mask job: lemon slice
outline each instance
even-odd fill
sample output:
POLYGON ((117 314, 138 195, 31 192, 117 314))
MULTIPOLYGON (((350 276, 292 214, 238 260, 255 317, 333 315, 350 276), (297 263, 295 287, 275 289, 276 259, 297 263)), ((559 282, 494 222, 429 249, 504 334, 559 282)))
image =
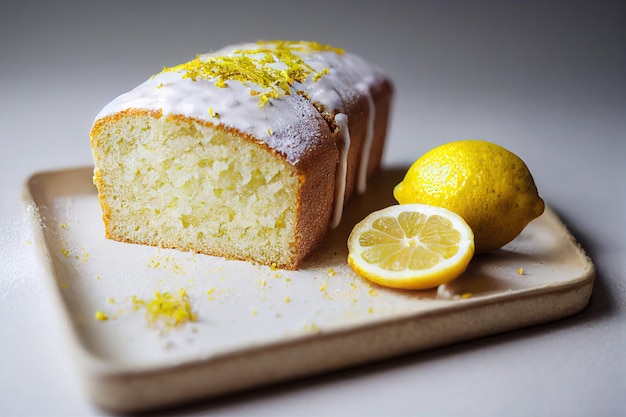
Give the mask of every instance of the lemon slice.
POLYGON ((420 204, 406 204, 391 206, 372 213, 355 226, 348 239, 348 262, 352 269, 360 276, 383 286, 406 289, 428 289, 451 281, 465 271, 474 253, 474 236, 472 230, 460 216, 444 208, 420 204))

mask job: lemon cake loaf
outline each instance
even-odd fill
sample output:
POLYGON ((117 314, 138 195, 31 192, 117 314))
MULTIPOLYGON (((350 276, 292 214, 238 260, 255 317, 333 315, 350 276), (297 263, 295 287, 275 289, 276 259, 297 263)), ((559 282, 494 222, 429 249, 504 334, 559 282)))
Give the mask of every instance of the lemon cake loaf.
POLYGON ((107 237, 114 240, 197 252, 296 270, 304 259, 321 245, 330 229, 339 225, 344 204, 355 191, 364 192, 368 178, 378 170, 383 152, 392 91, 392 85, 382 71, 357 56, 336 48, 314 42, 269 41, 232 46, 196 58, 179 66, 167 67, 134 89, 113 100, 97 116, 90 134, 94 165, 94 182, 97 187, 107 237))

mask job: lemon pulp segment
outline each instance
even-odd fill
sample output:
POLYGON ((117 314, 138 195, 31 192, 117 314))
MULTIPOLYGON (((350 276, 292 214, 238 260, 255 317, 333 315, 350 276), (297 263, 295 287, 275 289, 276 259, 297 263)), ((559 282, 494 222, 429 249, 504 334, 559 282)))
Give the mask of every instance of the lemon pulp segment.
POLYGON ((429 288, 449 281, 455 278, 465 270, 474 252, 473 233, 467 224, 456 214, 442 208, 416 204, 394 206, 372 213, 361 222, 355 226, 348 240, 349 253, 348 262, 357 274, 379 284, 398 288, 419 289, 429 288))
POLYGON ((460 238, 460 233, 453 228, 450 221, 440 216, 435 215, 427 218, 424 214, 415 212, 403 212, 397 217, 382 217, 373 222, 372 229, 363 233, 359 239, 360 245, 366 248, 361 255, 365 261, 371 264, 378 264, 381 268, 391 270, 422 270, 432 267, 439 261, 440 257, 449 258, 457 252, 460 238))

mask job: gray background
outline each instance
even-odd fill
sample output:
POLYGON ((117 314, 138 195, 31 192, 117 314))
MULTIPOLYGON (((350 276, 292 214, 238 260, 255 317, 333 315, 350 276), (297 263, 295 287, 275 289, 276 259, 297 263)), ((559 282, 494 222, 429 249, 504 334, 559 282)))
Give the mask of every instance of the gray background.
POLYGON ((199 53, 234 43, 260 39, 309 39, 331 44, 359 54, 387 70, 397 86, 385 163, 390 166, 406 166, 428 149, 451 140, 476 138, 494 141, 519 154, 531 168, 542 198, 555 209, 597 265, 597 278, 590 306, 577 316, 562 321, 229 398, 174 411, 171 415, 330 415, 529 416, 610 416, 626 414, 623 395, 626 390, 625 246, 626 114, 626 7, 624 2, 593 1, 417 1, 413 2, 321 1, 291 1, 137 2, 2 2, 0 9, 0 138, 2 145, 0 179, 0 415, 102 415, 86 399, 57 323, 50 319, 52 308, 41 284, 41 269, 34 260, 34 249, 23 243, 32 237, 20 200, 23 181, 33 172, 92 164, 87 133, 96 114, 108 101, 165 67, 189 60, 199 53))

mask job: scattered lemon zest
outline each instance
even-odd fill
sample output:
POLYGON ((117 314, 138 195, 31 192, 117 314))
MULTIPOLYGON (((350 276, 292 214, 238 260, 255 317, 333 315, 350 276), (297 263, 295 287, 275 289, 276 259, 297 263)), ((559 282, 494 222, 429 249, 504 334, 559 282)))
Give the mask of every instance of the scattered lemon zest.
POLYGON ((114 298, 107 298, 107 300, 106 301, 111 304, 115 304, 115 302, 116 302, 114 298))
POLYGON ((285 297, 284 301, 285 303, 289 303, 293 300, 291 298, 287 296, 288 297, 285 297))
POLYGON ((60 228, 63 229, 67 229, 68 227, 67 223, 64 223, 64 222, 60 224, 60 228))
POLYGON ((160 268, 164 270, 168 270, 172 271, 177 274, 187 275, 185 267, 181 265, 182 260, 178 260, 175 256, 169 256, 163 257, 159 255, 153 255, 148 261, 147 266, 151 268, 156 269, 160 268))
POLYGON ((517 271, 519 275, 524 275, 525 273, 523 268, 521 266, 517 271))
POLYGON ((70 252, 69 251, 67 248, 61 248, 61 252, 64 257, 67 258, 68 258, 70 252))
MULTIPOLYGON (((273 135, 273 132, 269 126, 267 129, 267 132, 270 137, 271 136, 273 135)), ((274 265, 275 265, 275 263, 271 264, 274 265)))
POLYGON ((212 296, 215 292, 216 291, 215 287, 213 287, 208 290, 207 290, 206 294, 209 295, 208 300, 210 300, 211 301, 216 299, 214 298, 216 297, 212 296))
POLYGON ((459 297, 462 299, 468 299, 472 297, 472 294, 470 293, 464 293, 459 297))
POLYGON ((97 311, 95 314, 95 318, 100 321, 105 321, 109 319, 108 315, 101 311, 97 311))
POLYGON ((319 328, 316 324, 312 324, 303 326, 304 331, 319 332, 320 329, 319 328))
POLYGON ((274 271, 277 270, 277 264, 276 262, 272 262, 270 266, 270 270, 274 271))
POLYGON ((172 327, 181 325, 187 322, 191 322, 196 321, 197 317, 193 311, 189 302, 189 297, 185 289, 180 289, 177 295, 166 292, 161 293, 155 290, 153 299, 147 301, 140 299, 133 295, 131 299, 136 310, 142 307, 146 309, 146 314, 149 322, 153 324, 160 322, 164 323, 167 327, 172 327))
POLYGON ((336 271, 332 268, 328 268, 327 273, 328 276, 331 277, 335 275, 336 275, 336 271))

